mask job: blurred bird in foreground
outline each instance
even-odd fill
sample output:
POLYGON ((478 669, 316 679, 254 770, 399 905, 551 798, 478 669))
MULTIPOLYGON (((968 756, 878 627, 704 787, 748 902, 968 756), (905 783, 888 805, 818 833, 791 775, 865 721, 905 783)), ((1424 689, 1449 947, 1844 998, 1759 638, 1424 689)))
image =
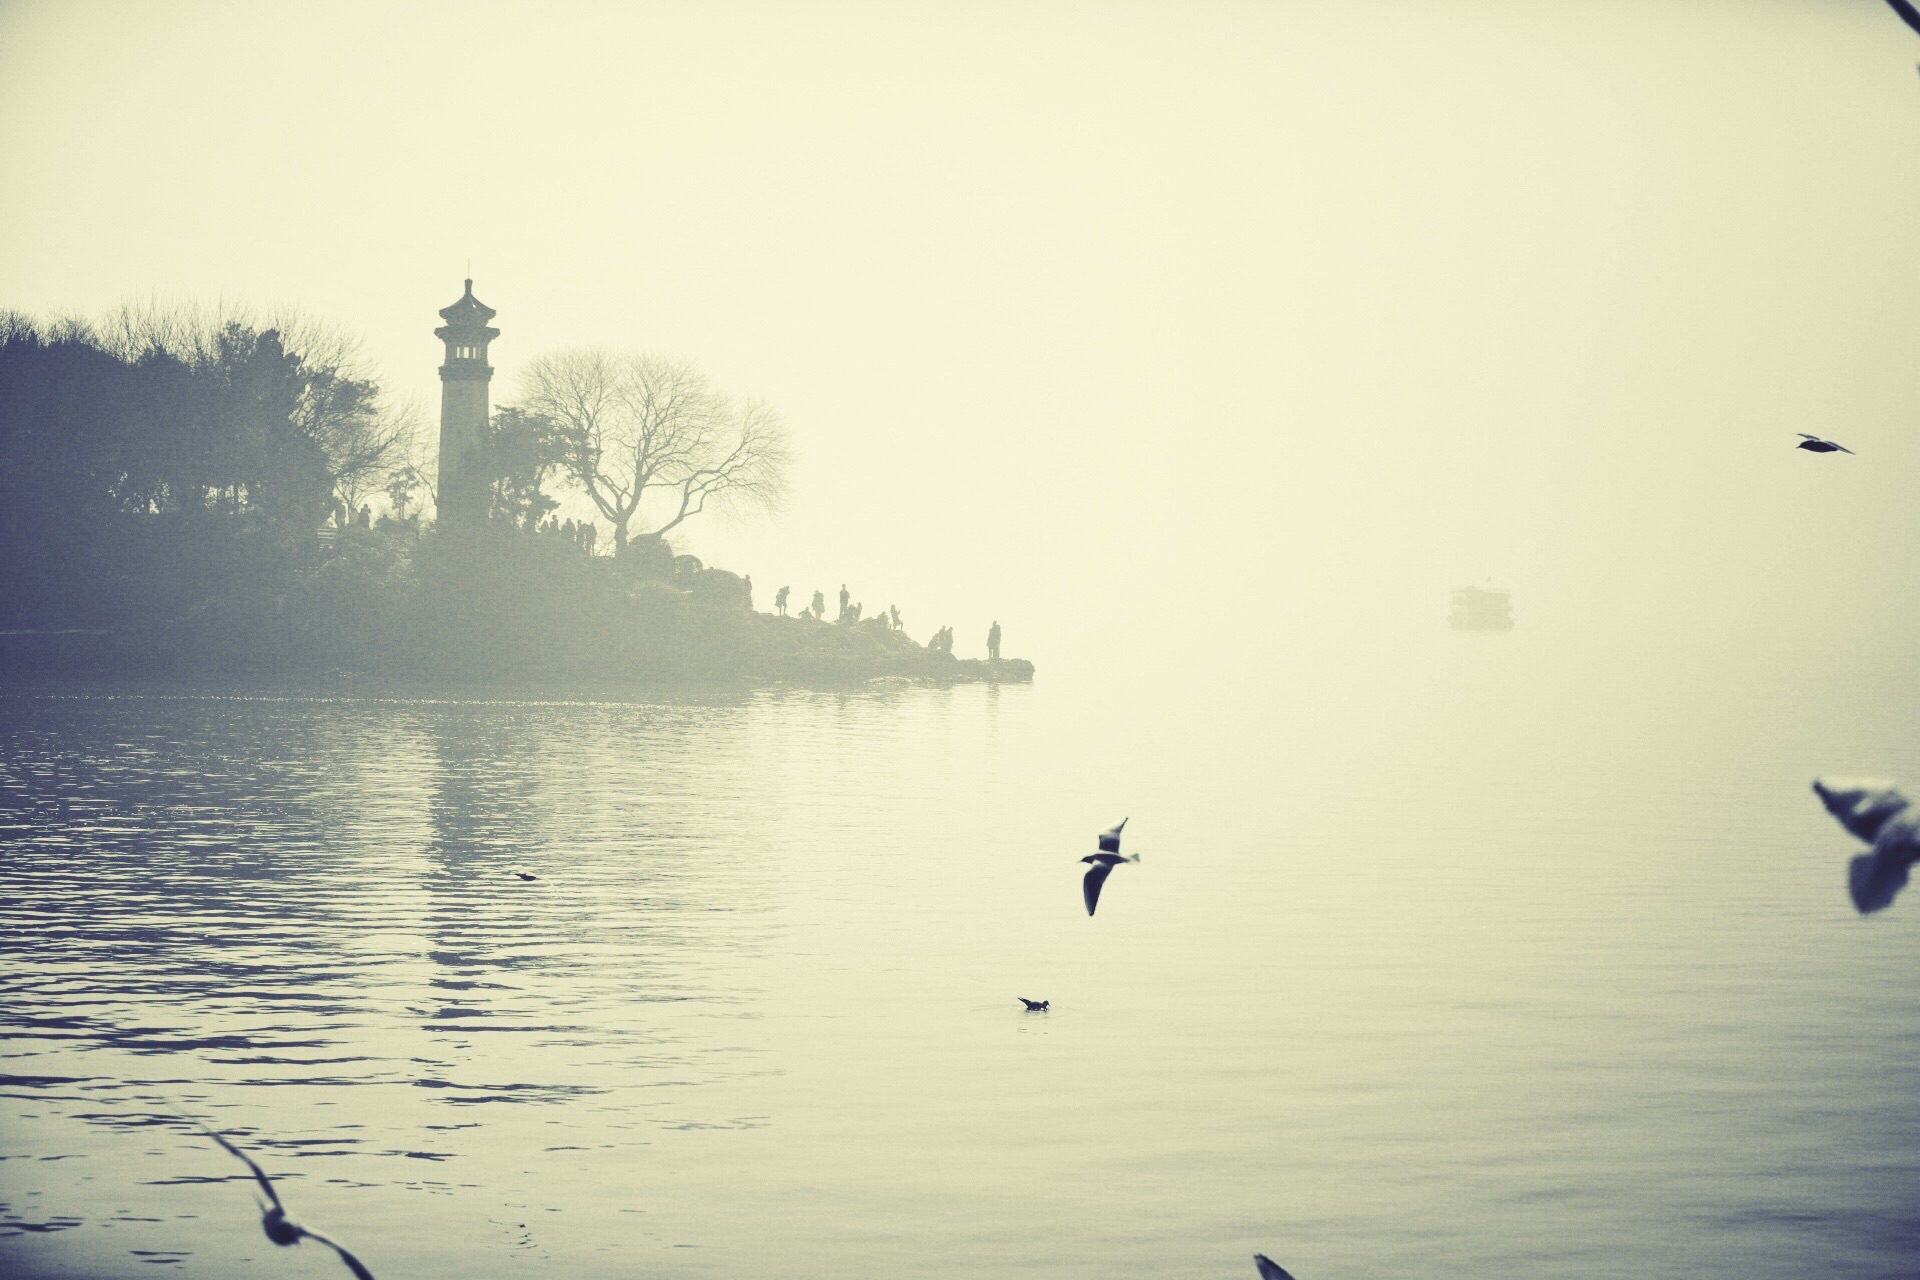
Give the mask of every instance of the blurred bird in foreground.
POLYGON ((529 882, 537 880, 538 876, 521 871, 516 871, 512 873, 524 882, 529 882))
POLYGON ((1920 812, 1888 781, 1873 779, 1835 779, 1816 779, 1812 786, 1830 813, 1852 834, 1873 844, 1871 851, 1852 858, 1849 870, 1849 888, 1855 907, 1863 915, 1887 908, 1907 882, 1910 868, 1920 857, 1920 812))
POLYGON ((1263 1254, 1255 1254, 1254 1259, 1261 1280, 1294 1280, 1291 1274, 1263 1254))
POLYGON ((1802 436, 1802 442, 1795 447, 1804 450, 1821 453, 1840 451, 1852 454, 1852 450, 1838 444, 1807 433, 1796 433, 1802 436))
POLYGON ((1888 0, 1889 5, 1902 20, 1917 33, 1920 33, 1920 12, 1907 0, 1888 0))
POLYGON ((1050 1005, 1050 1000, 1034 1001, 1021 997, 1018 998, 1028 1011, 1046 1011, 1050 1005))
POLYGON ((1121 833, 1128 819, 1123 818, 1120 823, 1098 835, 1098 853, 1079 860, 1090 865, 1083 881, 1083 895, 1089 916, 1093 915, 1103 886, 1113 867, 1123 862, 1139 862, 1139 855, 1124 856, 1119 853, 1121 833))
POLYGON ((280 1246, 293 1246, 303 1239, 311 1239, 332 1249, 341 1259, 358 1280, 375 1280, 371 1272, 345 1248, 333 1241, 300 1225, 287 1216, 269 1179, 255 1162, 220 1135, 202 1126, 202 1131, 227 1151, 247 1165, 264 1191, 269 1203, 263 1205, 262 1227, 269 1240, 280 1246))

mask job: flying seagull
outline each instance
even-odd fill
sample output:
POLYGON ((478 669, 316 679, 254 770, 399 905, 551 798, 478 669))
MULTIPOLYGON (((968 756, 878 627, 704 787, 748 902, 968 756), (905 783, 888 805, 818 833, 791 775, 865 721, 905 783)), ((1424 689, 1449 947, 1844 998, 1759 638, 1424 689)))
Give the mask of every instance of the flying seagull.
POLYGON ((1818 453, 1827 453, 1838 451, 1853 453, 1853 451, 1839 444, 1825 440, 1817 436, 1802 432, 1797 434, 1802 435, 1802 441, 1797 448, 1818 453))
POLYGON ((526 882, 534 881, 539 878, 535 875, 520 871, 513 872, 521 881, 526 882))
POLYGON ((1889 781, 1869 779, 1816 779, 1812 786, 1830 813, 1852 834, 1873 844, 1870 852, 1853 857, 1849 870, 1849 890, 1858 911, 1864 915, 1887 908, 1907 882, 1910 867, 1920 859, 1920 813, 1889 781))
POLYGON ((1254 1259, 1261 1280, 1294 1280, 1291 1274, 1263 1254, 1255 1254, 1254 1259))
POLYGON ((1046 1011, 1049 1007, 1051 1001, 1047 1000, 1034 1001, 1021 997, 1018 998, 1028 1011, 1046 1011))
POLYGON ((1907 0, 1888 0, 1889 5, 1904 22, 1917 33, 1920 33, 1920 12, 1907 0))
POLYGON ((314 1240, 334 1250, 358 1280, 375 1280, 371 1272, 345 1248, 333 1241, 300 1225, 288 1217, 268 1177, 255 1162, 220 1135, 202 1126, 202 1131, 228 1152, 246 1164, 264 1191, 270 1204, 263 1204, 262 1228, 269 1239, 278 1246, 294 1246, 304 1238, 314 1240))
POLYGON ((1114 866, 1124 862, 1139 862, 1139 855, 1124 856, 1119 853, 1121 833, 1128 819, 1123 818, 1121 822, 1098 836, 1098 852, 1079 860, 1090 865, 1083 881, 1083 894, 1089 917, 1094 914, 1102 887, 1114 866))

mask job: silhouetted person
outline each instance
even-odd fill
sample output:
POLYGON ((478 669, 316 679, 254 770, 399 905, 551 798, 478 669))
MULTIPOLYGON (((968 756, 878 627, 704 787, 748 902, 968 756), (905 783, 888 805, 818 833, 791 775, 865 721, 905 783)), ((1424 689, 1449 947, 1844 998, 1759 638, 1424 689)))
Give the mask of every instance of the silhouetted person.
POLYGON ((844 620, 847 616, 850 599, 850 593, 844 582, 839 592, 839 619, 844 620))
POLYGON ((987 653, 990 661, 998 661, 1000 657, 1001 629, 996 619, 991 625, 987 638, 987 653))
POLYGON ((896 606, 889 606, 889 612, 891 624, 891 629, 896 632, 903 630, 902 621, 900 613, 896 606))
POLYGON ((744 577, 744 592, 746 608, 749 613, 753 612, 753 586, 750 574, 744 577))
POLYGON ((824 617, 825 601, 823 592, 816 590, 811 600, 811 611, 815 619, 819 620, 824 617))
POLYGON ((359 510, 356 521, 357 526, 362 529, 371 529, 371 512, 370 505, 363 505, 359 510))
POLYGON ((589 556, 593 555, 597 538, 597 525, 592 522, 585 522, 581 527, 583 547, 589 556))
POLYGON ((561 532, 566 541, 571 542, 575 542, 577 538, 574 522, 569 518, 562 527, 561 532))
POLYGON ((789 597, 789 586, 783 585, 776 593, 774 601, 777 614, 782 617, 787 617, 787 605, 789 597))

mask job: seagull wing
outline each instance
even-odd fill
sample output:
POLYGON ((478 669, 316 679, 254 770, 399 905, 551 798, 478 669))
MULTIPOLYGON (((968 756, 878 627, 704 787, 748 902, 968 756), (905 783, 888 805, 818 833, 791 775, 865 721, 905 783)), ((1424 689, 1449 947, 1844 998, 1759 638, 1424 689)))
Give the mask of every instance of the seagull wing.
POLYGON ((1263 1254, 1255 1254, 1254 1259, 1261 1280, 1294 1280, 1291 1274, 1263 1254))
POLYGON ((1872 851, 1855 857, 1849 866, 1849 890, 1858 911, 1865 916, 1889 906, 1907 882, 1911 866, 1920 859, 1920 817, 1907 810, 1888 820, 1882 829, 1872 851))
POLYGON ((1094 862, 1089 867, 1083 881, 1083 893, 1088 914, 1093 916, 1102 887, 1111 872, 1113 864, 1102 862, 1094 862))
POLYGON ((334 1250, 358 1280, 376 1280, 371 1272, 353 1255, 346 1249, 337 1243, 318 1233, 302 1228, 305 1237, 316 1241, 334 1250))
POLYGON ((1889 5, 1902 20, 1917 33, 1920 33, 1920 12, 1907 0, 1888 0, 1889 5))
POLYGON ((1809 433, 1802 432, 1796 433, 1804 439, 1812 441, 1819 442, 1821 438, 1809 433))
POLYGON ((1846 452, 1853 454, 1853 451, 1844 446, 1841 446, 1834 442, 1827 442, 1833 444, 1833 446, 1836 450, 1846 452))
POLYGON ((227 1151, 244 1162, 252 1172, 275 1208, 283 1208, 269 1179, 254 1161, 219 1134, 202 1126, 202 1131, 227 1151))
POLYGON ((1822 778, 1814 781, 1813 788, 1831 814, 1851 833, 1863 840, 1875 841, 1890 819, 1909 807, 1910 801, 1888 781, 1882 779, 1822 778))
POLYGON ((1121 833, 1128 819, 1123 818, 1119 824, 1101 833, 1098 839, 1098 847, 1100 852, 1119 853, 1121 833))

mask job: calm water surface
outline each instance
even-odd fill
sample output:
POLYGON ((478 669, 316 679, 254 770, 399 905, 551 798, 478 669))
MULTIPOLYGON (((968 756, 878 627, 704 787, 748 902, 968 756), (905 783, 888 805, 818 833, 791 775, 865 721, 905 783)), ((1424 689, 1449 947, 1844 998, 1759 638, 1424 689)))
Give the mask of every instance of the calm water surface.
POLYGON ((295 1216, 341 1236, 382 1276, 1247 1277, 1262 1250, 1306 1280, 1406 1277, 1913 1277, 1920 1259, 1920 895, 1861 922, 1843 896, 1849 841, 1806 790, 1815 772, 1920 773, 1914 690, 1898 655, 1727 657, 1709 644, 1580 649, 1520 631, 1504 637, 1423 636, 1303 669, 1202 674, 1176 689, 1066 675, 1030 687, 762 693, 661 703, 16 696, 0 701, 1 1045, 0 1272, 24 1276, 344 1276, 315 1246, 277 1251, 260 1235, 243 1168, 168 1116, 193 1115, 234 1136, 275 1173, 295 1216), (1144 862, 1115 871, 1094 921, 1080 909, 1077 859, 1121 815, 1144 862))

